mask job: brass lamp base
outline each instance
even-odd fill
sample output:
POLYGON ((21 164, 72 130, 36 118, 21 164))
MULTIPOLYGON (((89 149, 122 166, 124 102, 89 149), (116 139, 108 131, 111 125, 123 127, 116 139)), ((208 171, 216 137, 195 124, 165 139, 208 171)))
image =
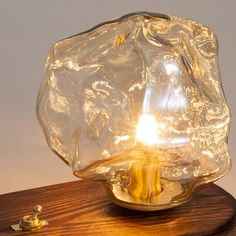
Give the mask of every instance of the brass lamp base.
POLYGON ((127 190, 128 189, 121 189, 119 185, 118 184, 114 184, 111 186, 107 186, 109 185, 105 184, 105 188, 107 192, 111 198, 113 202, 122 207, 134 210, 145 211, 153 211, 167 209, 175 207, 182 204, 186 202, 186 199, 182 200, 179 200, 170 204, 172 198, 173 200, 175 196, 179 196, 182 192, 182 186, 181 184, 177 182, 173 182, 165 181, 162 180, 162 191, 158 194, 147 200, 139 199, 138 198, 131 195, 127 190))

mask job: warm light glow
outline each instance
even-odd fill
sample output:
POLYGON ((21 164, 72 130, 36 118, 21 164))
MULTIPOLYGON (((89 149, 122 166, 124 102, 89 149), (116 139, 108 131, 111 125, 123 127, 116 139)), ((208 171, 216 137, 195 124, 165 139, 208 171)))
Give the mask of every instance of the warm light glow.
POLYGON ((165 63, 165 68, 168 75, 173 75, 178 76, 179 74, 179 67, 177 63, 173 61, 171 62, 165 63))
POLYGON ((136 139, 141 142, 148 145, 153 145, 157 143, 158 137, 157 132, 157 128, 158 128, 156 120, 154 116, 149 114, 142 114, 139 118, 139 119, 136 130, 136 139))

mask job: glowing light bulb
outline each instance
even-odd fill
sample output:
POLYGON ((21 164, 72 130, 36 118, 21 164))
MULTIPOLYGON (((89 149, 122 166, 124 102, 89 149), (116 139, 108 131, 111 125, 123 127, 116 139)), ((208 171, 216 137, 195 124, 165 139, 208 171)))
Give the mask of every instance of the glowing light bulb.
POLYGON ((158 139, 158 126, 156 120, 154 116, 150 114, 142 114, 139 118, 139 119, 136 130, 136 140, 148 145, 153 145, 157 143, 158 139))

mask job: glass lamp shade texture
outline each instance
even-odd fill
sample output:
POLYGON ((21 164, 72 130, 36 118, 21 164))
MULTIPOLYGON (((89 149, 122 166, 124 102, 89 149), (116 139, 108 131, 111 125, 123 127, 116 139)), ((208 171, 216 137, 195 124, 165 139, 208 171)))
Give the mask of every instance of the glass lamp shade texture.
POLYGON ((102 182, 114 202, 124 207, 139 210, 149 211, 170 208, 188 201, 199 187, 220 178, 230 170, 230 159, 227 142, 229 130, 230 114, 223 91, 218 64, 218 45, 216 37, 212 30, 195 21, 179 17, 143 12, 126 15, 116 20, 103 23, 87 31, 55 43, 49 51, 45 65, 45 72, 38 95, 37 106, 37 115, 44 132, 49 147, 72 168, 74 174, 81 178, 102 182))

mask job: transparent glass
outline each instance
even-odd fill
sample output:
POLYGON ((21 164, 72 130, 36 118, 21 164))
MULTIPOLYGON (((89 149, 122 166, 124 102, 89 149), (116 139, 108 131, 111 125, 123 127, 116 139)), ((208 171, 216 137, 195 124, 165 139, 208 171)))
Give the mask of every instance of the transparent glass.
POLYGON ((179 17, 143 12, 126 15, 116 20, 103 23, 87 31, 55 43, 47 56, 44 79, 41 84, 37 102, 37 115, 50 148, 72 168, 74 175, 83 178, 102 182, 114 202, 128 208, 147 211, 164 209, 179 205, 187 201, 200 186, 218 179, 227 173, 230 168, 230 159, 227 142, 230 118, 230 114, 223 92, 218 64, 218 46, 216 37, 212 30, 195 21, 179 17))

